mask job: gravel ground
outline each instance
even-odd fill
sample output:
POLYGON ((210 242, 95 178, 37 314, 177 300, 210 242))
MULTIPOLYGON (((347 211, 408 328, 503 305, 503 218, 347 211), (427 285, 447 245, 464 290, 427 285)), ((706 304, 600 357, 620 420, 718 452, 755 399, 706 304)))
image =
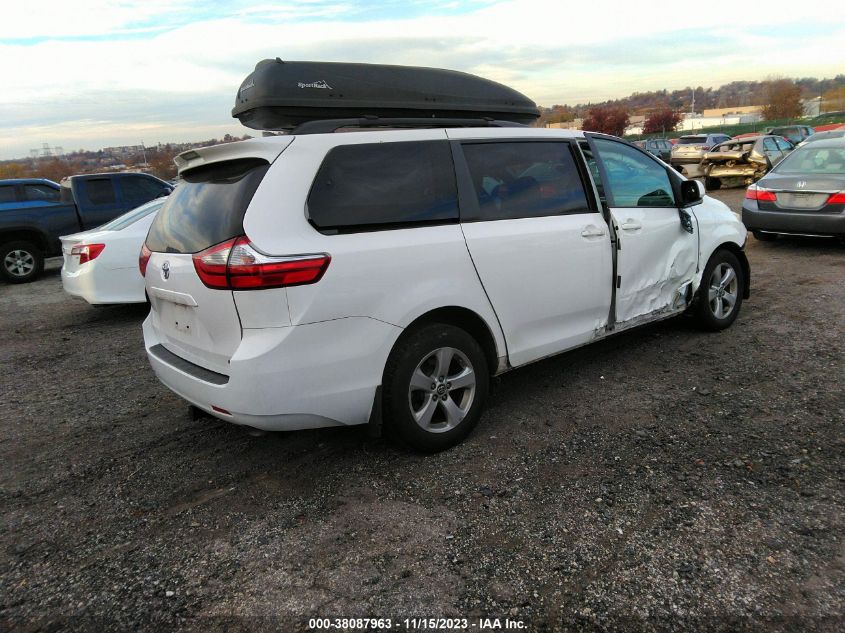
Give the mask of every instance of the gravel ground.
MULTIPOLYGON (((408 454, 355 428, 257 436, 217 420, 190 420, 185 403, 157 383, 144 357, 140 329, 145 307, 94 308, 63 295, 55 262, 41 281, 25 286, 0 285, 0 421, 0 630, 306 630, 310 617, 390 617, 404 631, 404 617, 466 616, 470 630, 480 630, 478 617, 510 618, 531 631, 598 630, 834 631, 845 627, 845 459, 842 334, 845 329, 845 248, 829 241, 798 239, 761 243, 748 239, 753 276, 752 296, 732 329, 718 334, 700 333, 684 318, 656 324, 505 375, 496 381, 489 408, 468 442, 434 457, 408 454)), ((714 194, 737 208, 743 191, 730 190, 714 194)))

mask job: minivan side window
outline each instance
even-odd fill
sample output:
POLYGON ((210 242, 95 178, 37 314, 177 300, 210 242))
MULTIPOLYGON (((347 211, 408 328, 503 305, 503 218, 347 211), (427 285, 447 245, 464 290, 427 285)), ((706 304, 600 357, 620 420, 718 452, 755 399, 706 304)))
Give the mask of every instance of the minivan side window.
POLYGON ((472 181, 479 209, 478 217, 467 217, 473 220, 498 220, 593 212, 587 198, 583 181, 575 162, 571 145, 564 142, 539 142, 514 141, 510 142, 464 143, 462 147, 472 181))
POLYGON ((611 207, 672 207, 676 206, 669 177, 664 167, 653 159, 632 147, 626 144, 597 137, 594 142, 608 179, 605 189, 610 195, 611 207))
POLYGON ((351 232, 404 227, 408 225, 458 222, 458 197, 452 157, 448 140, 354 144, 337 146, 328 153, 318 171, 307 200, 307 216, 315 227, 324 232, 351 232))

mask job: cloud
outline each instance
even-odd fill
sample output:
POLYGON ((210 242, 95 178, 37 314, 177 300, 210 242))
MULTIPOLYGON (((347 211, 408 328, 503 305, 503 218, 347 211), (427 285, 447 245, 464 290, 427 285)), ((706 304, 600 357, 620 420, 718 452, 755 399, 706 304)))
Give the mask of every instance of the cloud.
POLYGON ((4 89, 0 97, 0 158, 20 154, 21 148, 51 142, 74 129, 74 121, 90 135, 89 147, 130 141, 138 131, 129 125, 156 122, 164 141, 188 128, 229 126, 232 133, 247 132, 229 114, 238 84, 260 59, 273 57, 435 66, 472 72, 512 85, 543 105, 596 101, 640 91, 696 85, 714 86, 736 79, 755 79, 771 74, 831 76, 845 69, 845 3, 804 2, 798 12, 792 4, 771 0, 761 12, 759 2, 732 5, 730 16, 663 0, 645 4, 614 2, 568 4, 549 0, 493 2, 389 2, 374 3, 323 1, 251 4, 243 1, 198 6, 186 0, 148 0, 144 2, 81 0, 72 2, 14 4, 5 9, 0 28, 0 55, 4 70, 4 89), (105 134, 119 134, 123 123, 126 134, 120 139, 105 134))

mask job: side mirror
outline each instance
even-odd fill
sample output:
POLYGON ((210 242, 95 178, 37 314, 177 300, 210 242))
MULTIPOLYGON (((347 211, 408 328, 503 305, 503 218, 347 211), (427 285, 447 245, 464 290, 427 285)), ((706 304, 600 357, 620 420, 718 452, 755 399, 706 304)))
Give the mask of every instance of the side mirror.
POLYGON ((681 182, 680 188, 681 190, 681 198, 682 206, 686 207, 701 203, 705 194, 705 186, 701 181, 695 180, 686 180, 681 182))

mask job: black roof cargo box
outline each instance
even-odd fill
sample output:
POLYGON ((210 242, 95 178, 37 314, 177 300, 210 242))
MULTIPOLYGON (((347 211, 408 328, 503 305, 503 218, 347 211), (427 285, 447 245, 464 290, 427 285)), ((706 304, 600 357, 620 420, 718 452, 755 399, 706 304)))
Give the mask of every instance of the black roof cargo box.
POLYGON ((240 86, 232 114, 248 127, 260 130, 289 130, 300 124, 312 121, 372 116, 395 118, 486 118, 526 124, 534 121, 539 115, 536 104, 524 95, 504 85, 473 75, 456 71, 429 68, 371 64, 318 62, 287 62, 277 59, 260 61, 240 86))

